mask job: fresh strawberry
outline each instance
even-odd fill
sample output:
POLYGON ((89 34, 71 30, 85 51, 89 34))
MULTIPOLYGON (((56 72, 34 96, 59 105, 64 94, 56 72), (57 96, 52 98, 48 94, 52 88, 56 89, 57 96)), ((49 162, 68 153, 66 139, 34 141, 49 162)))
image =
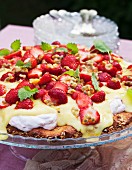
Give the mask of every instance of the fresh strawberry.
POLYGON ((57 75, 57 76, 61 74, 62 73, 62 69, 60 64, 53 64, 53 67, 49 67, 48 65, 48 71, 50 74, 57 75))
POLYGON ((6 92, 6 86, 2 84, 0 84, 0 96, 3 96, 6 92))
POLYGON ((16 88, 19 89, 25 86, 29 86, 32 90, 34 87, 34 85, 29 82, 30 81, 24 80, 18 84, 16 88))
POLYGON ((33 47, 31 46, 23 46, 22 50, 23 49, 25 51, 29 50, 33 47))
POLYGON ((23 101, 19 101, 16 105, 15 109, 32 109, 33 107, 33 101, 30 99, 24 99, 23 101))
POLYGON ((120 82, 119 81, 115 81, 109 80, 107 83, 107 87, 108 87, 115 90, 118 89, 122 88, 121 87, 120 82))
POLYGON ((29 80, 31 78, 38 78, 42 75, 42 71, 40 69, 36 68, 33 69, 28 72, 28 76, 29 80))
POLYGON ((45 89, 48 90, 52 89, 54 86, 56 82, 57 81, 49 81, 51 82, 47 83, 45 89))
POLYGON ((99 80, 99 81, 104 82, 106 82, 112 78, 111 75, 106 72, 103 72, 98 74, 99 80))
POLYGON ((30 53, 30 49, 29 51, 28 49, 22 57, 22 61, 24 61, 28 58, 35 57, 30 53))
POLYGON ((68 86, 64 83, 57 81, 59 82, 56 82, 53 88, 57 88, 63 90, 66 94, 68 90, 68 86))
POLYGON ((44 60, 48 63, 54 64, 55 63, 53 59, 52 58, 52 53, 46 53, 48 54, 44 54, 43 59, 44 60))
POLYGON ((27 72, 23 72, 19 71, 21 72, 15 72, 15 77, 16 81, 22 80, 27 78, 27 72))
POLYGON ((92 60, 96 62, 97 63, 99 63, 103 61, 104 57, 102 54, 97 54, 92 60))
POLYGON ((81 92, 79 92, 77 96, 76 101, 78 105, 79 109, 80 108, 88 107, 92 105, 92 101, 91 101, 90 97, 89 97, 85 94, 81 92))
POLYGON ((15 104, 18 100, 19 102, 18 93, 18 89, 12 89, 6 94, 5 99, 5 101, 10 104, 15 104))
POLYGON ((79 65, 79 62, 74 55, 71 55, 69 54, 67 55, 62 59, 61 64, 63 66, 67 66, 71 69, 76 70, 79 65))
POLYGON ((41 99, 47 92, 47 90, 43 89, 39 89, 37 93, 34 95, 34 99, 39 99, 40 98, 41 99))
POLYGON ((40 78, 40 81, 38 83, 39 85, 43 85, 49 83, 52 79, 51 75, 47 72, 40 78))
POLYGON ((12 59, 16 57, 21 57, 22 55, 21 56, 21 51, 15 51, 17 52, 13 52, 6 56, 3 57, 6 59, 12 59))
POLYGON ((72 99, 76 100, 78 96, 78 95, 80 92, 81 91, 77 91, 73 92, 71 96, 72 98, 72 99))
POLYGON ((15 82, 15 74, 11 72, 6 72, 8 73, 3 74, 1 78, 1 82, 2 81, 15 82))
POLYGON ((130 65, 126 68, 132 70, 132 65, 130 65))
POLYGON ((5 68, 9 68, 10 64, 10 62, 6 59, 0 59, 0 68, 5 67, 5 68))
POLYGON ((87 108, 81 108, 79 113, 81 122, 83 125, 93 125, 99 123, 100 119, 100 116, 98 112, 91 107, 87 108))
POLYGON ((44 55, 44 51, 41 49, 37 47, 32 47, 30 51, 30 55, 31 54, 36 58, 40 57, 38 56, 43 56, 44 55))
POLYGON ((76 88, 74 89, 81 92, 82 92, 82 88, 84 86, 81 84, 77 84, 76 88))
POLYGON ((121 71, 122 69, 121 65, 117 62, 115 61, 111 64, 115 67, 116 67, 118 71, 121 71))
POLYGON ((132 75, 127 75, 125 77, 124 75, 121 79, 121 82, 126 81, 132 81, 132 75))
POLYGON ((48 93, 51 98, 52 102, 57 105, 63 104, 67 103, 68 100, 67 95, 64 91, 58 88, 52 88, 51 91, 50 89, 48 93))
POLYGON ((32 56, 33 57, 28 58, 24 60, 24 63, 26 63, 30 62, 31 64, 31 68, 35 68, 37 65, 37 59, 36 58, 32 56))
POLYGON ((96 103, 100 103, 104 101, 105 99, 105 92, 103 91, 99 91, 97 92, 91 97, 92 101, 96 103))
POLYGON ((41 70, 42 70, 43 73, 48 72, 49 69, 47 64, 43 63, 41 64, 40 64, 36 67, 39 68, 41 70))
POLYGON ((52 41, 52 45, 58 45, 62 44, 58 41, 54 41, 53 43, 52 41))
MULTIPOLYGON (((97 65, 98 71, 103 71, 104 73, 106 69, 105 68, 105 64, 102 62, 101 62, 97 65)), ((94 64, 94 66, 95 66, 95 65, 94 64)))
POLYGON ((113 77, 115 77, 118 70, 118 69, 111 64, 109 63, 110 64, 106 64, 105 67, 105 71, 111 75, 113 77))
POLYGON ((91 81, 91 76, 87 74, 83 73, 80 73, 80 78, 82 79, 86 82, 91 81))
POLYGON ((108 54, 104 54, 104 56, 103 54, 104 60, 108 60, 109 61, 110 60, 110 56, 108 54))

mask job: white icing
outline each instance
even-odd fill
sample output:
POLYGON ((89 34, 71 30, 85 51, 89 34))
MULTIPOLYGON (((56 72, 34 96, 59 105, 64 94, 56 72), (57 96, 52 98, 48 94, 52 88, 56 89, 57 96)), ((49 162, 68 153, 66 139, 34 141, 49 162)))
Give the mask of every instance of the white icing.
POLYGON ((15 127, 20 130, 25 131, 29 131, 33 129, 34 128, 42 127, 42 128, 50 130, 54 129, 57 125, 57 114, 41 114, 43 115, 33 116, 15 116, 11 118, 9 123, 10 125, 15 127))
POLYGON ((119 113, 125 111, 125 105, 123 104, 121 99, 117 97, 113 99, 110 103, 110 108, 112 113, 114 114, 119 113))

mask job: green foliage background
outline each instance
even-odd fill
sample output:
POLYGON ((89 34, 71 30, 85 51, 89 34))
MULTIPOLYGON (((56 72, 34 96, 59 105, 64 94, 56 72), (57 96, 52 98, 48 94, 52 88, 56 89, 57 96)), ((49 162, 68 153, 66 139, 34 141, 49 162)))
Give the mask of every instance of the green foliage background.
POLYGON ((83 8, 88 9, 95 9, 98 11, 99 15, 105 16, 109 18, 117 23, 119 27, 120 37, 123 38, 128 39, 132 39, 132 0, 4 0, 0 0, 0 10, 1 28, 7 25, 8 24, 12 24, 23 25, 32 26, 32 23, 33 19, 42 14, 48 13, 49 10, 54 9, 65 9, 69 11, 78 11, 83 8))

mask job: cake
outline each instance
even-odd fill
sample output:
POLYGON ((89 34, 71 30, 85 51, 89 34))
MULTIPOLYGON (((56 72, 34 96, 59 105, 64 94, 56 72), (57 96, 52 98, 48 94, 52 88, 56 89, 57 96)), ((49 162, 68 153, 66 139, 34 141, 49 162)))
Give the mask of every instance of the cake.
MULTIPOLYGON (((112 52, 109 48, 103 41, 99 40, 94 41, 92 47, 88 48, 84 46, 73 43, 69 43, 65 45, 57 41, 50 44, 43 42, 39 45, 31 46, 21 46, 20 40, 16 40, 11 43, 11 49, 0 49, 0 129, 0 133, 6 133, 28 137, 45 138, 72 138, 98 136, 104 133, 111 133, 132 126, 132 63, 126 61, 120 56, 112 52)), ((1 134, 0 136, 0 140, 4 140, 8 138, 1 134)))

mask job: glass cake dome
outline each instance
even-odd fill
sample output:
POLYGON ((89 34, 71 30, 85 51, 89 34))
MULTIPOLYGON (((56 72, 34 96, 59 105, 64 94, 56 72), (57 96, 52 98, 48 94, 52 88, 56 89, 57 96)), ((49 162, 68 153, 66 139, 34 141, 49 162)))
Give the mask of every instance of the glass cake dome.
POLYGON ((118 52, 119 43, 119 39, 118 26, 112 21, 111 20, 101 16, 97 15, 97 11, 93 10, 86 10, 84 9, 79 12, 81 13, 75 12, 70 12, 63 10, 58 10, 60 11, 54 10, 52 10, 48 13, 50 14, 42 15, 34 20, 33 23, 34 32, 35 44, 39 44, 43 41, 44 42, 52 43, 54 41, 60 41, 60 42, 65 44, 69 42, 73 42, 79 44, 85 45, 89 47, 92 45, 94 40, 96 39, 100 39, 104 41, 114 52, 118 52))

